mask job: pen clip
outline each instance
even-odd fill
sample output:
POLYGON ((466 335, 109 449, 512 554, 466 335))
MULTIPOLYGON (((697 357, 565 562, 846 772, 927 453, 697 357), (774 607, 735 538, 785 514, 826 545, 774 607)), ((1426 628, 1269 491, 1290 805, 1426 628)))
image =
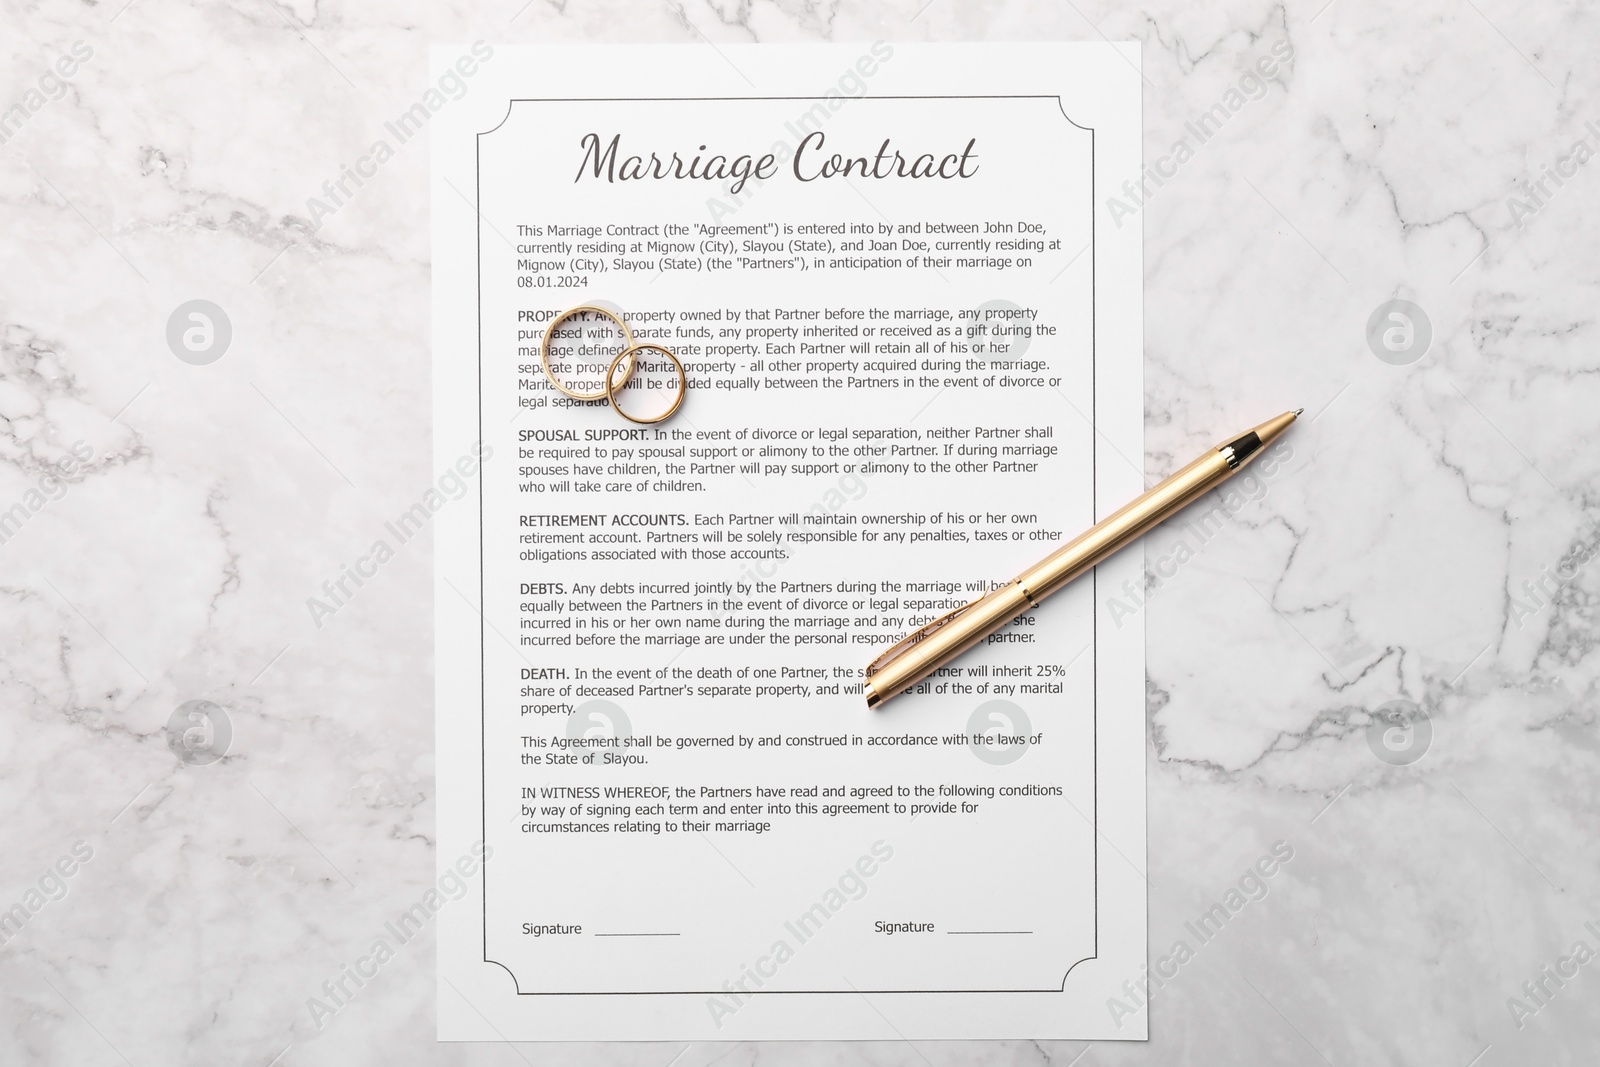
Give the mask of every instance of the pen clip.
POLYGON ((906 649, 930 636, 933 632, 952 621, 958 616, 988 598, 995 591, 991 590, 979 597, 923 625, 898 641, 869 663, 865 670, 865 677, 870 678, 889 662, 896 658, 906 649))

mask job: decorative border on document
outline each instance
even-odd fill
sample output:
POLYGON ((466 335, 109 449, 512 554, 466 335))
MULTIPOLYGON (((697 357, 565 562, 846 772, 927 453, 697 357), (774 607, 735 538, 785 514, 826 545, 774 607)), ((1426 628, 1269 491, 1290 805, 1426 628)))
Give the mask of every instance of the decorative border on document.
MULTIPOLYGON (((1098 958, 1099 911, 1098 742, 1098 610, 1098 566, 1091 571, 1092 683, 1092 768, 1093 776, 1091 824, 1094 912, 1092 953, 1069 965, 1058 987, 1010 989, 888 989, 760 990, 751 996, 860 994, 1063 993, 1068 975, 1080 964, 1098 958)), ((1098 514, 1097 402, 1098 338, 1097 330, 1098 222, 1094 207, 1098 175, 1094 128, 1082 126, 1068 116, 1058 94, 947 94, 860 97, 864 100, 900 100, 1053 99, 1068 123, 1090 135, 1090 192, 1089 196, 1091 295, 1090 305, 1091 441, 1091 517, 1098 514)), ((642 102, 649 103, 781 100, 826 102, 827 96, 720 97, 687 97, 509 98, 506 117, 492 129, 476 133, 474 151, 474 211, 477 218, 477 354, 478 440, 483 438, 483 402, 482 245, 484 220, 481 210, 481 138, 497 131, 509 119, 514 103, 642 102)), ((726 990, 543 991, 523 992, 512 968, 488 956, 487 911, 488 864, 482 873, 483 962, 500 966, 512 979, 518 996, 709 996, 725 994, 726 990)), ((480 839, 487 842, 486 749, 486 617, 480 609, 479 651, 480 655, 480 839)), ((485 569, 483 549, 483 478, 478 479, 479 604, 485 603, 485 569)))

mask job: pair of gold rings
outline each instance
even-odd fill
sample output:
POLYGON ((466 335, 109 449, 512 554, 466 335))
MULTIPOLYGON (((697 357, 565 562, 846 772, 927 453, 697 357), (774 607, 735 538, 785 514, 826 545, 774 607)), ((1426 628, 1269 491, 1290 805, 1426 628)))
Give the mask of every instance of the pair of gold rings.
POLYGON ((676 354, 662 345, 646 342, 637 344, 622 318, 611 310, 593 305, 579 305, 563 312, 550 322, 544 334, 540 349, 541 364, 548 379, 557 390, 575 400, 589 402, 605 399, 624 419, 641 424, 660 423, 671 417, 683 403, 687 388, 686 371, 676 354), (610 363, 604 375, 602 389, 592 393, 577 392, 558 379, 551 365, 550 351, 552 338, 558 326, 567 319, 586 311, 610 319, 622 333, 623 349, 610 363), (618 401, 617 393, 627 385, 641 361, 639 353, 646 350, 654 351, 666 356, 675 367, 678 381, 677 392, 670 406, 661 414, 651 417, 639 417, 626 412, 618 401))

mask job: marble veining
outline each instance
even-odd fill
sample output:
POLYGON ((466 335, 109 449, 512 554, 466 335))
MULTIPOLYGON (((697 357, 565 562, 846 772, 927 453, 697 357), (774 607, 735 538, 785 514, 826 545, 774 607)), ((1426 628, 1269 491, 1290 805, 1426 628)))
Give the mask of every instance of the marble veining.
POLYGON ((1303 1064, 1590 1064, 1600 1057, 1600 965, 1570 963, 1577 941, 1600 951, 1597 841, 1597 471, 1600 106, 1592 57, 1600 13, 1581 3, 1156 3, 924 0, 893 2, 522 0, 479 6, 88 0, 5 6, 0 109, 21 103, 0 137, 0 510, 20 505, 0 547, 1 904, 37 902, 0 949, 0 1060, 22 1064, 676 1063, 1303 1064), (329 218, 308 204, 425 85, 429 43, 648 40, 712 54, 720 43, 886 40, 1137 39, 1144 43, 1146 157, 1172 173, 1103 190, 1146 241, 1146 476, 1162 475, 1233 427, 1304 404, 1287 460, 1230 503, 1214 501, 1148 539, 1146 588, 1107 592, 1148 635, 1149 852, 1151 960, 1184 939, 1193 953, 1150 1001, 1150 1043, 1058 1043, 789 1045, 434 1045, 431 930, 408 945, 333 1018, 313 1021, 305 1003, 433 880, 430 538, 410 540, 328 618, 305 605, 430 485, 426 139, 409 142, 329 218), (215 363, 182 362, 167 341, 173 311, 199 297, 224 310, 233 339, 215 363), (1280 840, 1295 853, 1249 906, 1203 944, 1187 928, 1280 840), (1366 334, 1374 309, 1398 298, 1423 309, 1432 339, 1420 358, 1382 360, 1366 334), (175 709, 199 699, 222 710, 233 736, 220 761, 180 757, 168 743, 175 709), (1374 719, 1400 699, 1428 717, 1392 736, 1374 719))

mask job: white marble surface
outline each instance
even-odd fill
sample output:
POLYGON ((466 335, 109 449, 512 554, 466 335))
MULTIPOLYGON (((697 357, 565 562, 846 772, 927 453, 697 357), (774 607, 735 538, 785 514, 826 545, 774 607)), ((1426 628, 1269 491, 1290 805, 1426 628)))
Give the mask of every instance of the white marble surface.
MULTIPOLYGON (((1521 584, 1596 534, 1600 162, 1585 166, 1518 227, 1506 198, 1600 122, 1593 5, 1462 1, 1115 5, 1012 0, 823 5, 809 2, 382 4, 108 2, 5 5, 0 108, 20 99, 76 40, 94 54, 0 149, 0 509, 18 501, 75 444, 93 455, 0 546, 0 906, 21 901, 80 840, 94 853, 0 950, 0 1061, 22 1064, 752 1064, 1588 1064, 1600 1057, 1600 963, 1586 966, 1518 1029, 1506 1001, 1600 923, 1594 610, 1600 561, 1528 615, 1521 584), (789 40, 1098 39, 1145 42, 1147 153, 1155 160, 1280 40, 1295 54, 1260 100, 1250 100, 1127 222, 1146 229, 1147 471, 1163 473, 1238 422, 1304 403, 1293 456, 1136 614, 1149 634, 1151 948, 1158 956, 1280 838, 1295 859, 1155 996, 1149 1044, 437 1046, 433 1042, 432 934, 416 940, 319 1030, 305 1003, 433 880, 430 542, 416 539, 318 629, 304 604, 429 486, 427 146, 416 140, 318 229, 305 203, 425 86, 429 42, 639 40, 687 43, 789 40), (1362 335, 1370 312, 1394 296, 1416 301, 1433 322, 1432 350, 1409 367, 1379 362, 1362 335), (197 296, 221 305, 234 326, 231 348, 208 367, 179 362, 164 340, 170 312, 197 296), (216 702, 235 731, 227 758, 205 767, 180 764, 165 741, 172 710, 194 698, 216 702), (1409 767, 1381 763, 1366 740, 1371 711, 1402 696, 1430 713, 1432 748, 1409 767)), ((1179 529, 1151 539, 1151 561, 1175 550, 1179 529)))

